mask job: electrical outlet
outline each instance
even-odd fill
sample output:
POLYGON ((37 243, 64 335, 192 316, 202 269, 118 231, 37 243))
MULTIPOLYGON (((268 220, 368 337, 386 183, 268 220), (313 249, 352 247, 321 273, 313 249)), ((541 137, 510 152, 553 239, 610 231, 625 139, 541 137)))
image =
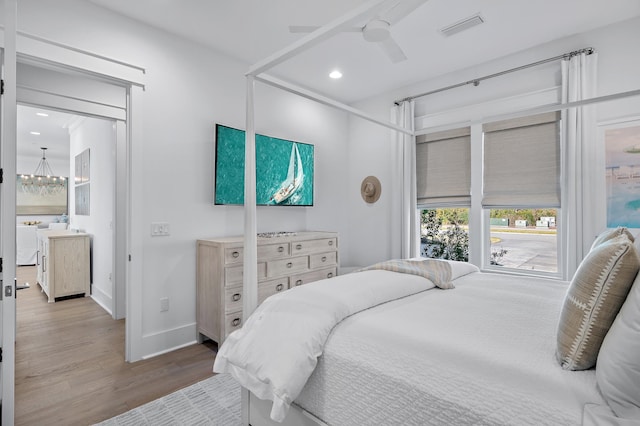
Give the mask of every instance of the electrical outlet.
POLYGON ((169 236, 170 234, 170 230, 169 223, 165 222, 155 222, 151 224, 151 236, 169 236))
POLYGON ((160 310, 161 312, 165 312, 169 310, 169 299, 168 297, 164 297, 160 299, 160 310))

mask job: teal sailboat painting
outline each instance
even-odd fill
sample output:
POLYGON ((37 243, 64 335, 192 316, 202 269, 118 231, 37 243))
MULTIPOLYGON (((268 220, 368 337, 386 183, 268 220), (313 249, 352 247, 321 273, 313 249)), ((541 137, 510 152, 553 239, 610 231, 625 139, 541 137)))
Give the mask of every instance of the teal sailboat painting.
MULTIPOLYGON (((256 134, 256 205, 291 206, 312 206, 314 195, 314 145, 256 134)), ((215 187, 214 200, 216 205, 244 205, 244 175, 245 131, 217 124, 216 129, 215 187)))

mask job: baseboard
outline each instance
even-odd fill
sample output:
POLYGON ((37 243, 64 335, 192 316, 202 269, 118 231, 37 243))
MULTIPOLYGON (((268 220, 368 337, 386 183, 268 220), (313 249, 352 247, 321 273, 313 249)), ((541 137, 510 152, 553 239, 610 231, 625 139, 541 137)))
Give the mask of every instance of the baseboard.
POLYGON ((96 286, 92 284, 92 290, 91 298, 107 312, 113 317, 113 311, 112 309, 113 305, 113 301, 112 297, 108 295, 96 286))
POLYGON ((187 325, 164 331, 143 335, 142 340, 142 359, 147 359, 197 343, 196 338, 196 324, 192 323, 187 325))

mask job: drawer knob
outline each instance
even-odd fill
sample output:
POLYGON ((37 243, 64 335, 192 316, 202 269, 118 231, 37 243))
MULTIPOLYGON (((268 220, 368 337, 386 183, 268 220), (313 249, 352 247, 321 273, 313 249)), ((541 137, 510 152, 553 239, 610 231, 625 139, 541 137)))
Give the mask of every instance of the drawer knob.
POLYGON ((296 281, 295 285, 298 286, 302 284, 303 283, 301 279, 300 279, 296 281))
POLYGON ((329 278, 333 277, 333 273, 331 272, 330 271, 327 275, 327 278, 329 278))
POLYGON ((288 268, 291 268, 293 266, 292 262, 290 262, 286 264, 287 269, 288 268))
POLYGON ((237 318, 233 319, 231 323, 232 325, 232 326, 236 327, 236 326, 240 325, 241 321, 240 318, 237 318))
POLYGON ((232 251, 232 256, 233 258, 237 258, 239 257, 239 253, 238 251, 234 251, 233 253, 232 251))
POLYGON ((296 247, 297 250, 301 250, 302 248, 302 244, 297 244, 296 247))
POLYGON ((283 288, 283 284, 278 284, 276 287, 276 291, 278 292, 282 291, 283 288))
POLYGON ((241 294, 237 293, 235 293, 234 295, 233 293, 232 299, 233 301, 237 301, 241 299, 241 294))
POLYGON ((326 262, 327 258, 326 256, 323 256, 321 259, 322 262, 326 262))
POLYGON ((329 242, 328 240, 328 245, 331 246, 333 245, 333 241, 331 239, 329 242))
POLYGON ((277 250, 280 254, 281 253, 284 252, 284 248, 283 246, 279 246, 277 250))

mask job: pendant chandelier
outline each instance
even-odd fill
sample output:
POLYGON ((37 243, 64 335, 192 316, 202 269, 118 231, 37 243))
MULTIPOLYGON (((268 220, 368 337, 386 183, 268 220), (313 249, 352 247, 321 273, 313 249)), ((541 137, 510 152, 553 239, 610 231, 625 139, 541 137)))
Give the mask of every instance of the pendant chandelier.
POLYGON ((61 176, 55 176, 45 156, 46 147, 41 147, 42 153, 42 157, 33 173, 29 175, 20 175, 21 185, 21 190, 26 193, 44 195, 42 196, 59 194, 65 189, 66 183, 66 178, 61 176))

